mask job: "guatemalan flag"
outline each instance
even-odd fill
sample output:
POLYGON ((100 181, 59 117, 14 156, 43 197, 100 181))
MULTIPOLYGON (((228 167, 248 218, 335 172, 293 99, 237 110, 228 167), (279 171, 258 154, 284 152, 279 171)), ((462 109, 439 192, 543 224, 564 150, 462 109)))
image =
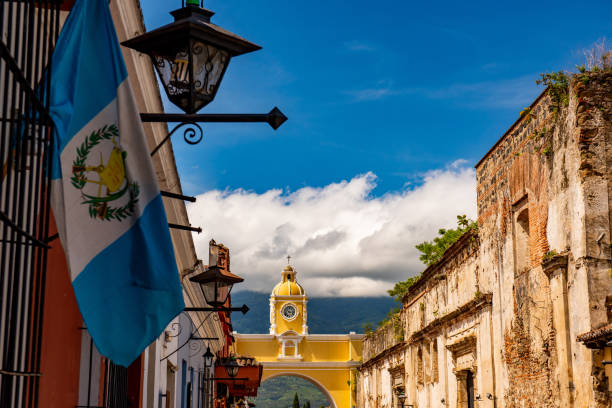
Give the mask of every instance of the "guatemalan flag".
POLYGON ((117 364, 127 366, 157 337, 171 320, 185 308, 165 212, 141 122, 112 20, 107 0, 77 0, 66 22, 54 50, 50 99, 51 114, 56 126, 52 168, 52 207, 69 266, 74 290, 85 323, 99 351, 117 364))

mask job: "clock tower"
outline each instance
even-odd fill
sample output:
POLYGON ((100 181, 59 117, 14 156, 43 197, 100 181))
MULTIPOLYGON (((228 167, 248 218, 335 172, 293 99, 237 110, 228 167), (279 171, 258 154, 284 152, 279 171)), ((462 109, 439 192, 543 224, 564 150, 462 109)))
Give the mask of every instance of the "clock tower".
POLYGON ((308 335, 307 316, 307 304, 308 298, 303 288, 297 283, 296 276, 297 273, 292 266, 288 265, 282 270, 282 280, 273 288, 270 298, 270 334, 278 336, 284 335, 303 336, 308 335))

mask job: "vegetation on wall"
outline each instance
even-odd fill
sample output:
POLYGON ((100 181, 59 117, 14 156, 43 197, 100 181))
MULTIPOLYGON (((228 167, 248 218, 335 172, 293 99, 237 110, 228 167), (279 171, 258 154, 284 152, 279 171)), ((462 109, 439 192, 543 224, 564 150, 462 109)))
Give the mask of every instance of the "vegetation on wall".
POLYGON ((475 221, 468 219, 466 215, 457 215, 457 221, 458 227, 455 229, 441 229, 438 231, 439 237, 434 238, 433 241, 425 241, 415 246, 421 253, 419 258, 425 265, 430 266, 436 263, 440 260, 447 249, 454 243, 465 233, 473 230, 477 230, 477 224, 475 221))
MULTIPOLYGON (((574 74, 584 85, 588 84, 590 72, 612 72, 612 51, 606 42, 605 37, 598 41, 589 49, 584 51, 586 63, 577 67, 578 73, 567 71, 560 71, 540 74, 540 79, 536 79, 536 84, 545 86, 549 89, 547 92, 551 100, 553 111, 555 114, 563 107, 569 106, 569 86, 571 78, 574 74)), ((520 115, 523 116, 523 111, 520 115)))
POLYGON ((569 74, 563 71, 557 71, 559 72, 545 73, 540 74, 541 78, 536 80, 536 84, 548 87, 548 94, 551 100, 554 112, 557 112, 562 107, 569 105, 569 74))
MULTIPOLYGON (((439 236, 430 241, 425 241, 415 246, 421 253, 419 258, 425 265, 430 266, 438 262, 442 257, 447 249, 468 231, 477 231, 478 227, 477 222, 467 218, 467 215, 457 215, 457 229, 438 229, 439 236)), ((393 297, 398 302, 400 302, 411 286, 420 278, 420 274, 396 283, 393 289, 388 291, 389 295, 393 297)))
MULTIPOLYGON (((477 231, 478 227, 477 222, 470 219, 465 215, 457 215, 457 228, 453 229, 438 229, 439 236, 430 241, 425 241, 415 246, 421 253, 419 259, 427 266, 433 265, 441 260, 447 249, 466 233, 470 231, 477 231)), ((403 281, 397 282, 391 290, 388 290, 388 294, 397 302, 396 306, 389 311, 387 318, 378 323, 378 328, 390 323, 398 324, 401 327, 399 315, 401 308, 401 301, 410 288, 422 275, 418 274, 403 281)), ((369 334, 373 332, 373 324, 367 323, 363 325, 364 333, 369 334)), ((397 339, 403 339, 403 331, 399 328, 395 327, 395 335, 397 339)))

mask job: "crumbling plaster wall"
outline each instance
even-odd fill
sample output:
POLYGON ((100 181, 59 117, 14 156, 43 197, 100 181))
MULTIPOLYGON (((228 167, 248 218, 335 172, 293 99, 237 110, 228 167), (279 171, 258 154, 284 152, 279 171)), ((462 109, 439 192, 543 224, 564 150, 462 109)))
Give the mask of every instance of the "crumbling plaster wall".
POLYGON ((479 283, 481 272, 477 258, 479 243, 477 234, 470 233, 465 235, 448 250, 440 263, 427 269, 419 280, 411 288, 403 300, 403 311, 406 345, 406 403, 419 407, 427 407, 440 405, 458 406, 460 398, 456 374, 467 369, 473 371, 475 382, 479 390, 486 388, 489 392, 493 392, 493 367, 491 359, 490 328, 490 314, 482 306, 487 304, 490 294, 483 291, 479 283), (469 346, 463 347, 463 342, 469 346))
MULTIPOLYGON (((421 407, 437 406, 443 398, 447 407, 462 407, 460 377, 466 368, 474 373, 474 388, 481 398, 475 406, 500 408, 555 407, 598 408, 609 407, 608 379, 604 374, 601 351, 588 349, 576 337, 610 323, 612 290, 611 238, 612 194, 612 75, 608 73, 591 73, 571 78, 567 106, 557 105, 546 92, 542 93, 476 166, 479 232, 475 237, 466 236, 449 248, 439 263, 426 269, 404 298, 402 314, 405 340, 390 347, 378 347, 374 359, 405 355, 406 403, 421 407), (422 361, 431 361, 431 355, 422 354, 435 342, 437 346, 438 377, 425 373, 422 361)), ((373 365, 365 361, 370 370, 376 371, 373 365)))
MULTIPOLYGON (((404 349, 400 347, 391 352, 380 355, 376 358, 371 360, 360 369, 358 379, 356 400, 359 408, 395 408, 397 405, 397 396, 394 396, 394 383, 391 372, 399 370, 404 372, 404 349)), ((405 378, 401 378, 401 384, 405 383, 405 378)))
POLYGON ((593 353, 575 340, 577 335, 607 323, 605 297, 611 293, 609 244, 610 228, 610 152, 610 75, 591 74, 586 81, 574 77, 570 86, 569 105, 555 113, 550 99, 545 93, 533 103, 528 113, 512 127, 477 166, 478 202, 481 245, 480 262, 490 287, 494 287, 493 312, 499 319, 499 327, 494 333, 494 342, 500 353, 496 359, 496 371, 502 374, 497 393, 504 396, 504 406, 608 406, 609 401, 596 396, 593 387, 598 368, 593 366, 593 353), (523 209, 528 211, 529 238, 527 267, 520 269, 517 231, 520 227, 517 218, 523 209), (564 254, 568 261, 560 272, 545 270, 540 265, 555 254, 564 254))

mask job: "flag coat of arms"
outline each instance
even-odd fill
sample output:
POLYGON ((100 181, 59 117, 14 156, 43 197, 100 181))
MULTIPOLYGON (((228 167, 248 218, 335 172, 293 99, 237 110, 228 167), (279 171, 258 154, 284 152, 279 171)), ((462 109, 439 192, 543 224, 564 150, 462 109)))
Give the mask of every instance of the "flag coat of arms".
POLYGON ((184 307, 181 287, 164 208, 141 122, 112 20, 107 0, 78 0, 67 20, 57 42, 53 57, 50 109, 56 128, 51 168, 52 207, 68 263, 75 294, 85 323, 99 351, 117 364, 127 366, 149 345, 184 307))

